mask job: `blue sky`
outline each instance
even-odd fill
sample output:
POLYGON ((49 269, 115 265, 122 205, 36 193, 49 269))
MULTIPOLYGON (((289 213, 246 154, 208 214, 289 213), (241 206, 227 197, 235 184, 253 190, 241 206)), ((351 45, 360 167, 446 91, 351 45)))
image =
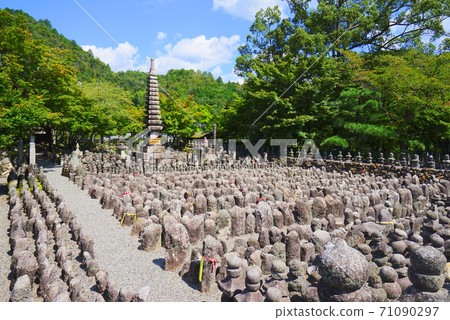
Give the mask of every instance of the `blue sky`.
POLYGON ((150 57, 155 57, 158 74, 164 74, 171 68, 199 69, 212 72, 216 77, 220 75, 225 81, 238 79, 233 72, 238 46, 244 43, 256 11, 261 8, 278 4, 286 11, 285 4, 280 0, 103 0, 1 0, 1 8, 21 9, 37 19, 48 19, 57 30, 70 40, 74 40, 85 49, 91 49, 96 57, 109 64, 114 71, 130 69, 148 71, 150 57), (78 6, 77 2, 119 43, 121 48, 78 6))
MULTIPOLYGON (((70 40, 74 40, 86 50, 91 49, 96 57, 109 64, 113 71, 130 70, 148 71, 150 58, 156 58, 156 66, 158 74, 164 74, 170 69, 184 68, 212 72, 216 77, 220 76, 226 81, 234 81, 238 79, 233 70, 238 53, 237 48, 244 43, 255 14, 261 8, 279 5, 282 11, 287 13, 286 4, 281 0, 89 0, 0 0, 0 8, 21 9, 37 19, 48 19, 56 29, 70 40), (77 1, 117 42, 115 42, 78 6, 77 1)), ((450 18, 444 22, 446 30, 450 32, 450 18)), ((313 0, 311 7, 315 7, 317 3, 313 0)))

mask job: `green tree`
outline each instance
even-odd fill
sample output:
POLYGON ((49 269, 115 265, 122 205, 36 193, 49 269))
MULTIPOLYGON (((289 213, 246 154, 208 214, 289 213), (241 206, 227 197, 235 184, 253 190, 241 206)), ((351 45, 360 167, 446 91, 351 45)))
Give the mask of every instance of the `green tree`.
POLYGON ((447 152, 450 140, 450 51, 439 54, 433 54, 423 50, 407 50, 400 55, 386 54, 373 58, 365 57, 355 54, 349 55, 349 59, 355 66, 356 75, 363 86, 375 88, 380 92, 382 108, 378 112, 384 114, 385 121, 395 132, 395 149, 403 151, 422 151, 427 149, 436 152, 440 151, 447 152))
MULTIPOLYGON (((399 56, 413 48, 421 48, 421 35, 432 34, 432 40, 443 35, 442 21, 449 16, 449 0, 443 2, 431 0, 405 1, 393 0, 318 1, 317 9, 310 9, 308 0, 287 0, 290 10, 288 17, 283 17, 277 7, 259 11, 256 16, 245 45, 239 48, 240 55, 236 61, 236 72, 245 79, 243 98, 226 109, 221 124, 222 133, 239 138, 313 138, 324 145, 346 147, 370 141, 369 147, 383 148, 393 140, 402 148, 400 141, 410 138, 408 130, 389 116, 397 106, 377 87, 361 87, 355 79, 353 68, 343 53, 351 51, 366 52, 374 65, 365 64, 366 68, 382 68, 384 62, 376 59, 390 53, 394 56, 399 56)), ((439 120, 429 114, 429 124, 439 120)), ((408 102, 404 99, 402 109, 406 108, 408 102)), ((440 128, 446 132, 445 123, 440 128)), ((391 81, 393 87, 397 84, 391 81)), ((443 110, 439 115, 444 116, 443 110)), ((427 145, 432 142, 428 139, 427 145)))
POLYGON ((133 102, 135 106, 141 107, 145 107, 145 101, 148 75, 144 72, 138 71, 132 71, 129 70, 117 72, 114 76, 113 82, 121 87, 125 90, 131 93, 133 102))
POLYGON ((234 99, 242 94, 242 90, 240 85, 232 82, 224 83, 221 78, 215 79, 211 73, 182 69, 176 70, 170 69, 166 75, 159 75, 159 81, 162 87, 173 94, 174 98, 186 99, 192 95, 195 102, 200 105, 208 105, 213 107, 215 113, 219 113, 227 105, 231 103, 234 99))
POLYGON ((109 66, 93 56, 92 51, 84 51, 74 40, 70 40, 59 34, 57 30, 53 28, 49 20, 46 19, 37 21, 32 17, 21 10, 14 10, 6 8, 5 11, 6 11, 13 15, 14 19, 20 19, 27 30, 31 33, 34 40, 38 41, 46 46, 63 50, 66 50, 66 54, 70 60, 72 66, 76 68, 77 72, 77 76, 80 81, 87 81, 104 80, 111 81, 114 75, 109 66))
POLYGON ((144 109, 141 107, 136 107, 131 100, 131 96, 129 92, 116 85, 105 82, 96 82, 92 83, 82 83, 82 90, 84 94, 91 102, 90 108, 87 111, 88 120, 86 122, 91 124, 90 133, 92 139, 96 135, 104 136, 119 135, 124 135, 128 133, 136 133, 141 130, 144 116, 144 109))
POLYGON ((381 93, 370 89, 366 89, 358 87, 349 87, 341 92, 337 100, 324 102, 329 105, 329 113, 330 125, 323 129, 322 133, 325 138, 319 145, 325 149, 328 148, 332 150, 336 148, 341 150, 349 148, 350 151, 363 151, 367 152, 376 150, 381 151, 387 150, 392 151, 391 146, 397 138, 396 129, 389 124, 389 120, 384 111, 381 100, 381 93))
POLYGON ((28 32, 25 23, 26 19, 22 16, 14 16, 4 10, 0 10, 0 46, 2 53, 2 60, 3 66, 0 70, 0 86, 2 94, 0 96, 0 121, 1 141, 4 147, 9 147, 18 139, 27 138, 43 128, 51 128, 64 117, 67 109, 79 104, 83 98, 76 86, 76 70, 72 67, 66 51, 48 47, 33 39, 32 34, 28 32))
POLYGON ((178 99, 176 102, 162 94, 160 98, 161 102, 161 115, 164 126, 164 132, 179 139, 183 139, 191 137, 197 132, 211 130, 214 120, 214 116, 210 113, 211 107, 196 104, 193 100, 193 96, 190 96, 186 99, 178 99))

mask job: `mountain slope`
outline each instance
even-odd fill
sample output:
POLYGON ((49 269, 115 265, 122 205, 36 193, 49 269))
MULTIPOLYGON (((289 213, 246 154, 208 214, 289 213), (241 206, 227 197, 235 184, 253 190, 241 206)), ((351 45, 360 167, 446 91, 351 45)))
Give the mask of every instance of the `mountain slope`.
MULTIPOLYGON (((24 19, 29 31, 35 39, 50 47, 67 50, 67 54, 74 67, 78 70, 77 77, 80 82, 91 82, 106 81, 117 85, 130 92, 134 104, 140 107, 144 106, 147 74, 139 71, 127 71, 114 73, 107 64, 94 57, 91 51, 85 51, 73 40, 69 40, 52 27, 49 19, 37 20, 21 10, 6 9, 5 10, 12 14, 15 19, 24 19)), ((232 82, 224 83, 220 77, 215 80, 211 73, 182 69, 178 70, 169 70, 166 75, 159 75, 159 80, 162 87, 175 99, 188 99, 192 94, 194 103, 210 106, 213 112, 220 112, 223 108, 234 100, 236 96, 242 96, 242 89, 239 84, 232 82)))
MULTIPOLYGON (((214 112, 220 112, 223 108, 234 100, 236 96, 242 96, 242 89, 239 84, 232 82, 224 83, 220 77, 215 80, 211 73, 191 70, 180 69, 174 70, 173 69, 168 71, 166 75, 158 75, 159 83, 164 90, 160 90, 163 95, 165 90, 172 98, 186 100, 189 96, 193 96, 193 100, 196 104, 211 106, 214 112)), ((133 102, 137 105, 144 105, 147 76, 146 72, 134 71, 126 71, 124 72, 119 72, 115 74, 114 82, 126 90, 132 93, 133 102)))
POLYGON ((103 80, 110 81, 113 79, 114 75, 109 66, 97 58, 93 56, 92 52, 86 52, 73 40, 69 40, 58 32, 55 28, 53 28, 49 20, 37 20, 21 10, 15 10, 6 8, 5 10, 12 14, 16 19, 25 19, 28 31, 32 33, 34 39, 42 41, 43 44, 48 46, 64 50, 68 50, 69 57, 73 63, 73 65, 78 71, 77 77, 81 81, 88 81, 103 80))

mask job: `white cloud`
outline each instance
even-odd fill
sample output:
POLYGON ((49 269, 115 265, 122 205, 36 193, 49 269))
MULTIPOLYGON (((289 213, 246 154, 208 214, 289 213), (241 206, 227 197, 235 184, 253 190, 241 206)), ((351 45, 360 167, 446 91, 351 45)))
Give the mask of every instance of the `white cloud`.
POLYGON ((159 31, 161 32, 158 32, 157 37, 158 40, 164 40, 167 36, 167 34, 163 32, 159 31))
POLYGON ((193 38, 186 38, 179 41, 174 45, 170 43, 164 47, 165 52, 156 59, 156 66, 158 73, 163 74, 169 70, 182 68, 206 71, 215 68, 215 71, 218 71, 217 67, 222 64, 230 63, 239 45, 240 36, 236 35, 229 37, 223 36, 219 38, 215 37, 208 39, 203 35, 193 38))
POLYGON ((221 75, 222 80, 225 82, 230 82, 228 81, 235 82, 243 85, 244 79, 239 77, 233 72, 231 72, 231 73, 223 75, 221 75))
MULTIPOLYGON (((240 38, 238 35, 207 38, 203 35, 193 38, 185 38, 178 41, 174 44, 170 43, 165 46, 163 50, 156 50, 156 69, 159 74, 165 74, 168 70, 181 68, 205 71, 209 71, 216 77, 221 76, 224 81, 238 81, 238 77, 234 73, 224 74, 223 70, 228 70, 230 64, 234 63, 234 58, 237 53, 237 49, 240 44, 240 38)), ((114 72, 129 70, 137 70, 148 72, 150 64, 150 56, 145 56, 145 63, 138 53, 138 47, 134 46, 127 42, 120 43, 120 47, 110 47, 104 48, 93 45, 85 45, 81 47, 86 51, 91 50, 95 57, 108 64, 114 72)))
POLYGON ((215 78, 216 78, 222 75, 222 70, 220 66, 218 66, 214 68, 211 72, 215 78))
POLYGON ((243 85, 244 79, 237 76, 233 71, 227 74, 223 74, 223 70, 222 70, 221 66, 218 66, 211 70, 211 72, 216 79, 220 76, 225 83, 228 82, 235 82, 243 85))
POLYGON ((247 20, 254 21, 255 15, 261 8, 265 9, 268 7, 273 7, 277 4, 284 15, 287 6, 286 3, 281 0, 213 0, 213 10, 217 10, 222 9, 227 13, 231 15, 236 16, 247 20))
POLYGON ((118 45, 121 45, 115 48, 110 47, 106 48, 97 47, 94 45, 87 45, 81 46, 83 50, 87 51, 91 50, 96 58, 98 58, 105 63, 109 64, 109 65, 114 72, 135 69, 134 65, 139 57, 140 56, 136 55, 138 51, 138 47, 131 45, 127 41, 118 45))

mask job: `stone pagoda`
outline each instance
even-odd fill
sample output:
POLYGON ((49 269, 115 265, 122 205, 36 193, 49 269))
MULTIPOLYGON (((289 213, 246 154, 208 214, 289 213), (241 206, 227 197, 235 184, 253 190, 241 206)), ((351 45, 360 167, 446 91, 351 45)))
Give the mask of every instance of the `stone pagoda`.
POLYGON ((152 58, 151 63, 150 70, 148 74, 148 83, 146 99, 146 108, 145 112, 146 116, 144 122, 144 130, 148 130, 147 139, 144 140, 144 143, 140 145, 138 152, 135 152, 136 160, 141 159, 146 162, 150 162, 155 164, 161 159, 165 158, 165 148, 161 143, 161 132, 163 128, 160 113, 158 81, 157 75, 154 64, 154 58, 152 58))
POLYGON ((148 84, 146 100, 147 101, 146 110, 146 115, 145 128, 149 129, 151 133, 150 136, 159 137, 159 133, 163 128, 160 114, 158 80, 156 71, 154 65, 154 58, 151 58, 151 65, 150 70, 148 74, 148 84))

